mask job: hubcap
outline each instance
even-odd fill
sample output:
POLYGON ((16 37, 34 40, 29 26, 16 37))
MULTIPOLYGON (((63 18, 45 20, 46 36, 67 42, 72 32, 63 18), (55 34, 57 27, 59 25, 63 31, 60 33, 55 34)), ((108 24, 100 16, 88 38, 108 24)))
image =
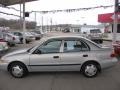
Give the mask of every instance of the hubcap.
POLYGON ((90 64, 86 66, 85 70, 85 74, 88 76, 94 76, 97 72, 97 67, 95 65, 91 64, 90 64))
POLYGON ((17 77, 19 77, 23 75, 23 68, 18 65, 17 65, 13 67, 12 70, 12 74, 17 77))

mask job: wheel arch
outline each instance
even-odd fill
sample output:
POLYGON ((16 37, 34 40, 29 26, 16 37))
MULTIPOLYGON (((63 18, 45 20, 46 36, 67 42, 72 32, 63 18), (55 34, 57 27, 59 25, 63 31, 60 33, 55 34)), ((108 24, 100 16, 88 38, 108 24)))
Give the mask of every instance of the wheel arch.
POLYGON ((13 63, 20 63, 22 64, 26 67, 27 71, 28 69, 24 63, 20 61, 13 61, 9 63, 7 68, 8 72, 10 68, 13 63))
POLYGON ((88 60, 90 61, 85 61, 81 66, 80 71, 82 71, 84 65, 88 63, 95 63, 98 67, 99 72, 101 72, 101 67, 100 63, 94 60, 88 60))

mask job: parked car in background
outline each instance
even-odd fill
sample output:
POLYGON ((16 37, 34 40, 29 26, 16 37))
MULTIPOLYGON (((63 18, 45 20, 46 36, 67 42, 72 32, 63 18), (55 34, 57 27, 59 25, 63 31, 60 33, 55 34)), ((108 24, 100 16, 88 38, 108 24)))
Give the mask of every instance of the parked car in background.
POLYGON ((70 34, 71 35, 63 35, 59 36, 45 37, 40 40, 40 44, 34 47, 28 49, 20 50, 15 51, 8 54, 4 56, 0 59, 0 65, 1 69, 9 71, 11 75, 17 78, 20 78, 28 74, 28 72, 49 71, 80 71, 84 75, 87 77, 94 77, 102 70, 106 68, 114 66, 117 62, 117 61, 116 57, 114 53, 112 53, 112 49, 108 47, 104 47, 100 46, 92 41, 83 37, 79 36, 75 36, 70 34))
POLYGON ((86 34, 88 34, 87 37, 88 38, 93 41, 97 43, 103 43, 103 35, 101 31, 99 30, 101 29, 92 29, 86 34))
POLYGON ((25 38, 27 43, 31 42, 35 40, 35 36, 30 33, 31 32, 27 32, 23 33, 23 32, 21 33, 25 34, 25 38))
MULTIPOLYGON (((28 43, 34 40, 35 40, 34 34, 33 36, 30 32, 25 32, 25 37, 26 43, 28 43)), ((18 36, 21 43, 23 43, 23 39, 24 33, 19 31, 15 31, 11 33, 15 34, 14 35, 18 36)))
POLYGON ((42 35, 34 32, 32 31, 29 32, 35 37, 35 40, 39 40, 40 39, 42 35))
POLYGON ((0 58, 2 54, 2 53, 10 48, 8 47, 10 46, 8 46, 6 41, 1 38, 0 39, 0 58))
POLYGON ((43 35, 44 33, 39 30, 35 30, 31 32, 35 32, 35 33, 43 35))
POLYGON ((18 43, 20 43, 19 37, 11 33, 4 33, 3 35, 3 39, 7 42, 9 46, 14 46, 18 43))
POLYGON ((69 28, 64 29, 62 32, 67 33, 71 32, 70 31, 69 28))
POLYGON ((22 33, 18 31, 15 31, 10 33, 14 33, 13 34, 19 37, 20 43, 23 43, 23 34, 22 33))

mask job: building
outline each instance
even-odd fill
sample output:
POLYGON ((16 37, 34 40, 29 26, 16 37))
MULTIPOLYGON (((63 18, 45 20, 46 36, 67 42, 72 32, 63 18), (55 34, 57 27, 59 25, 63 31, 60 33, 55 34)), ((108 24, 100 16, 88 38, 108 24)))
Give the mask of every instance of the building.
POLYGON ((44 32, 48 31, 46 32, 53 31, 63 31, 67 29, 68 30, 71 32, 80 33, 86 32, 91 29, 100 29, 103 33, 104 31, 104 25, 85 25, 71 24, 60 24, 56 25, 47 25, 41 26, 37 26, 37 29, 42 29, 43 33, 44 32))
MULTIPOLYGON (((104 14, 99 14, 98 17, 98 22, 106 24, 105 29, 104 29, 106 34, 106 38, 109 40, 112 40, 113 38, 113 27, 114 17, 114 13, 106 13, 104 14)), ((117 27, 116 40, 119 41, 120 41, 120 13, 116 13, 118 14, 118 23, 117 27)))

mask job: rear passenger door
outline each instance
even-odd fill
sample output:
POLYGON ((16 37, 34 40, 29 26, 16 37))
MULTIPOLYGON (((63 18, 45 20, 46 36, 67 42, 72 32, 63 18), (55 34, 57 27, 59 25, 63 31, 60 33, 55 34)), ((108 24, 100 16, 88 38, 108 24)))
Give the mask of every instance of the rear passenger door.
POLYGON ((81 62, 85 60, 88 56, 89 55, 87 55, 90 50, 89 46, 84 41, 77 39, 66 39, 65 41, 64 39, 63 48, 63 53, 61 54, 61 58, 60 62, 61 68, 60 66, 61 71, 79 71, 80 70, 81 62))

